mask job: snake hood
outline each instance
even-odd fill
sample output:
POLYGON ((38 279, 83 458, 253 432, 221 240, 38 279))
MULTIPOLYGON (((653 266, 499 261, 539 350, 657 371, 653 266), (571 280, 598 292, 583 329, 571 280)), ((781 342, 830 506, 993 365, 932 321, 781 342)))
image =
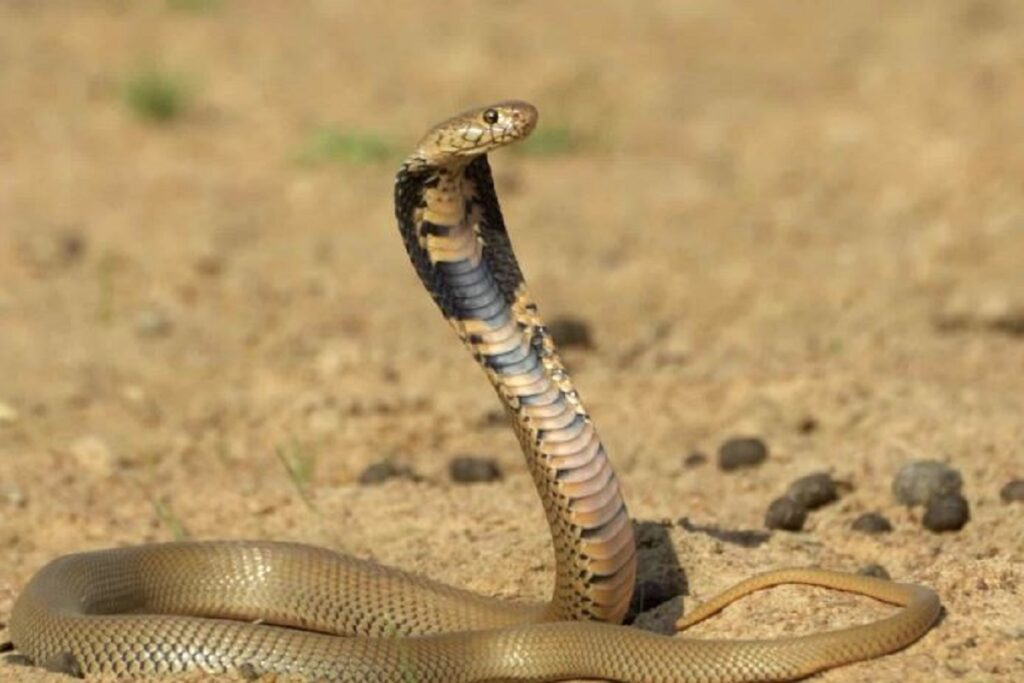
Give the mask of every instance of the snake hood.
POLYGON ((509 100, 484 107, 474 108, 453 116, 430 129, 417 144, 415 151, 406 162, 407 167, 434 167, 457 166, 467 164, 474 158, 526 137, 532 132, 538 120, 538 111, 533 105, 523 101, 509 100))

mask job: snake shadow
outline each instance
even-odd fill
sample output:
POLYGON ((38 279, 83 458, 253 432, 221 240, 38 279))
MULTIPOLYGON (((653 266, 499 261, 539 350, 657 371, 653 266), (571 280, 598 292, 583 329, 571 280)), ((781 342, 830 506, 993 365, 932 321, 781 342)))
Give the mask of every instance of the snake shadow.
MULTIPOLYGON (((670 521, 633 520, 637 552, 637 577, 630 607, 623 622, 637 628, 666 635, 676 634, 675 623, 683 613, 683 598, 689 595, 689 585, 685 571, 679 563, 679 557, 668 531, 675 526, 690 534, 703 534, 724 542, 747 548, 755 548, 771 539, 771 532, 760 530, 730 530, 711 525, 699 525, 684 517, 674 524, 670 521)), ((935 622, 940 625, 948 616, 944 606, 935 622)))
POLYGON ((640 520, 633 520, 637 555, 637 576, 631 603, 624 622, 644 630, 667 634, 675 633, 674 623, 682 614, 682 596, 689 595, 689 586, 685 571, 680 564, 677 552, 668 533, 673 524, 668 521, 663 522, 640 520))
POLYGON ((624 622, 641 629, 664 634, 675 634, 674 624, 683 612, 683 597, 689 595, 689 586, 686 574, 679 562, 679 555, 671 539, 669 531, 674 525, 689 533, 703 533, 724 542, 751 548, 759 546, 770 538, 770 532, 755 530, 727 530, 711 526, 696 525, 684 517, 675 525, 670 521, 633 520, 637 551, 637 577, 632 601, 624 622))

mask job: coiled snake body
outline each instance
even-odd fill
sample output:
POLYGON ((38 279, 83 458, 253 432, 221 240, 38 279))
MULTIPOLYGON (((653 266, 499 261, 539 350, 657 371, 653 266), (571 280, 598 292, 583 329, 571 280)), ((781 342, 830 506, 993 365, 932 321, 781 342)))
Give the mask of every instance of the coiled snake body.
POLYGON ((524 102, 506 102, 461 114, 432 128, 398 172, 395 191, 396 216, 408 254, 434 301, 486 373, 510 417, 546 511, 557 559, 554 596, 548 605, 517 604, 479 596, 426 579, 310 546, 270 542, 168 543, 70 555, 53 560, 30 581, 16 602, 8 627, 15 646, 35 663, 66 671, 137 676, 190 670, 293 673, 321 681, 545 681, 581 677, 636 682, 761 681, 794 679, 836 665, 881 655, 907 646, 928 630, 941 609, 936 595, 928 588, 818 570, 784 570, 753 577, 700 607, 678 624, 680 628, 699 621, 753 590, 782 583, 807 583, 865 594, 904 607, 894 615, 872 624, 803 637, 757 641, 690 640, 616 626, 626 611, 635 580, 635 552, 631 524, 606 453, 528 293, 504 227, 486 154, 531 133, 538 112, 524 102))

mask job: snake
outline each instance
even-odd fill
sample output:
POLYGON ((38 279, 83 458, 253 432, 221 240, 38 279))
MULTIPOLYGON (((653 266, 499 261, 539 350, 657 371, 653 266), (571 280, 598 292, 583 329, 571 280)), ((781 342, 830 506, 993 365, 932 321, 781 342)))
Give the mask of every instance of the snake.
POLYGON ((794 680, 821 670, 894 652, 916 641, 934 625, 942 608, 937 594, 927 587, 815 568, 781 569, 753 576, 692 610, 676 623, 677 632, 704 619, 751 592, 785 583, 809 584, 864 595, 901 608, 869 624, 794 637, 748 640, 697 639, 622 626, 638 573, 632 523, 607 452, 525 284, 501 213, 487 154, 526 137, 537 126, 538 109, 523 101, 507 101, 463 112, 431 128, 401 165, 395 180, 395 214, 405 249, 424 287, 493 386, 515 432, 544 509, 554 548, 555 574, 551 600, 537 605, 480 595, 393 568, 310 545, 268 541, 185 541, 116 548, 61 556, 40 569, 20 593, 9 619, 9 635, 16 648, 32 663, 76 675, 101 674, 133 678, 192 671, 262 675, 293 674, 312 681, 448 683, 494 681, 553 681, 582 678, 628 682, 733 683, 794 680))

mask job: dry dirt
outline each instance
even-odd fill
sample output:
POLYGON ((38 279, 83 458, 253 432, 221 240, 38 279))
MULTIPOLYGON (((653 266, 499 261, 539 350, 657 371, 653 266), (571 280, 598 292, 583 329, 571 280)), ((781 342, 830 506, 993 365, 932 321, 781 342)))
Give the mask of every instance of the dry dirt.
MULTIPOLYGON (((548 138, 535 152, 501 152, 492 159, 508 222, 542 313, 578 316, 590 324, 597 346, 566 355, 620 475, 633 517, 759 530, 767 504, 799 475, 825 469, 852 486, 840 502, 812 514, 804 533, 778 533, 753 549, 669 527, 693 603, 754 572, 794 564, 849 570, 879 562, 897 579, 927 583, 941 594, 946 616, 934 630, 905 652, 825 673, 821 681, 1024 681, 1024 505, 1002 503, 998 489, 1024 470, 1024 7, 1014 2, 469 2, 224 1, 220 3, 5 0, 0 13, 0 624, 30 575, 51 557, 71 551, 189 537, 297 539, 378 560, 489 594, 541 600, 549 589, 552 566, 542 514, 508 428, 490 423, 495 397, 415 280, 393 226, 390 185, 397 162, 429 124, 468 106, 516 96, 537 103, 548 138), (901 463, 918 458, 942 459, 961 471, 973 518, 959 534, 922 530, 921 513, 895 504, 888 487, 901 463), (168 126, 135 117, 121 95, 124 80, 145 67, 186 75, 193 105, 168 126), (313 131, 325 125, 381 138, 396 151, 380 161, 297 162, 313 131), (682 466, 683 456, 739 434, 760 435, 772 449, 765 466, 737 474, 682 466), (448 481, 447 462, 459 453, 495 456, 508 475, 501 483, 459 486, 448 481), (381 458, 412 466, 424 479, 360 487, 358 472, 381 458), (896 529, 876 538, 849 531, 863 511, 881 511, 896 529), (281 459, 311 464, 305 503, 281 459)), ((780 588, 737 605, 693 633, 731 637, 783 635, 862 621, 887 611, 867 601, 812 590, 780 588)), ((0 679, 27 682, 66 679, 0 660, 0 679)))

